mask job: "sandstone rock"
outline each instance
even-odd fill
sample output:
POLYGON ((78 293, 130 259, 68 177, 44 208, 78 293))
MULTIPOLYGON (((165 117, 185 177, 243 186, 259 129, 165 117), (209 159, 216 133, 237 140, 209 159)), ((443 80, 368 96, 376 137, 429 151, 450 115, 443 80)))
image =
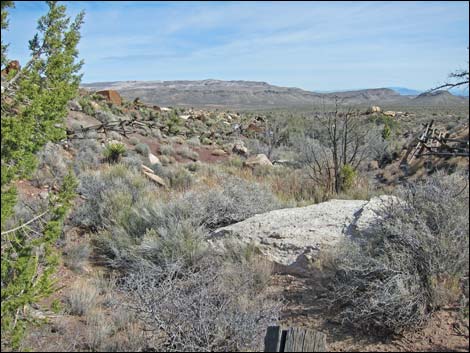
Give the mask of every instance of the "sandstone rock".
POLYGON ((371 106, 367 111, 367 113, 379 113, 381 112, 381 108, 378 106, 371 106))
POLYGON ((121 105, 122 103, 122 99, 120 95, 117 91, 113 90, 102 90, 102 91, 95 92, 107 98, 106 99, 116 105, 121 105))
POLYGON ((252 167, 265 165, 272 166, 272 164, 270 160, 268 159, 266 155, 262 154, 258 154, 258 155, 248 158, 244 163, 245 166, 252 167))
POLYGON ((144 173, 147 177, 158 185, 165 187, 167 186, 164 180, 160 177, 152 173, 145 171, 144 172, 144 173))
POLYGON ((141 167, 144 172, 148 172, 149 173, 154 174, 153 170, 146 166, 142 164, 141 167))
POLYGON ((286 266, 298 266, 303 261, 299 256, 315 252, 325 247, 333 246, 347 234, 350 225, 354 220, 357 213, 363 208, 367 201, 357 200, 332 200, 327 202, 305 207, 282 209, 256 215, 246 220, 214 231, 209 237, 209 242, 216 248, 223 248, 226 240, 247 244, 253 243, 270 261, 286 266))
POLYGON ((396 112, 392 111, 385 111, 383 114, 386 116, 394 117, 396 116, 396 112))
POLYGON ((355 221, 351 224, 351 234, 359 234, 362 236, 374 236, 374 225, 382 219, 383 214, 387 207, 396 207, 400 205, 403 205, 403 201, 396 197, 387 195, 383 195, 381 196, 372 198, 361 210, 358 214, 355 221))
POLYGON ((158 157, 151 153, 149 153, 148 157, 150 162, 152 165, 155 164, 161 164, 161 163, 158 157))
POLYGON ((384 195, 367 201, 361 200, 332 200, 318 204, 305 207, 282 209, 256 215, 241 222, 218 229, 208 236, 209 243, 216 249, 224 249, 227 243, 254 244, 265 257, 282 268, 296 271, 308 268, 314 263, 319 251, 333 247, 346 236, 373 236, 373 225, 380 221, 380 213, 383 207, 394 205, 401 201, 396 197, 384 195))

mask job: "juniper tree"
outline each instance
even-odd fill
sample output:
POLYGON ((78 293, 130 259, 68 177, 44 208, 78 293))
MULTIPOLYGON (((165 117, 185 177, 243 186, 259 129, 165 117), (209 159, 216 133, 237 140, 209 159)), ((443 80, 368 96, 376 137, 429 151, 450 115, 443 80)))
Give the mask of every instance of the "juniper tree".
MULTIPOLYGON (((67 112, 67 102, 76 95, 81 77, 79 72, 83 63, 78 60, 77 45, 80 39, 80 28, 83 23, 84 13, 82 12, 72 21, 66 14, 66 7, 54 1, 47 1, 48 12, 38 20, 38 32, 29 43, 31 58, 24 67, 2 78, 1 117, 1 226, 2 230, 1 297, 2 344, 8 342, 13 347, 18 347, 25 324, 24 308, 50 293, 54 287, 51 279, 57 260, 53 245, 60 234, 62 222, 73 195, 75 184, 74 177, 70 175, 65 178, 61 192, 51 198, 49 208, 42 221, 42 232, 31 237, 24 224, 5 231, 6 221, 11 216, 16 200, 16 191, 13 184, 16 180, 29 177, 36 167, 35 154, 49 141, 56 142, 65 137, 64 119, 67 112)), ((11 2, 1 2, 2 40, 8 25, 8 17, 7 8, 15 5, 11 2)), ((7 44, 2 43, 2 66, 6 55, 7 44)))

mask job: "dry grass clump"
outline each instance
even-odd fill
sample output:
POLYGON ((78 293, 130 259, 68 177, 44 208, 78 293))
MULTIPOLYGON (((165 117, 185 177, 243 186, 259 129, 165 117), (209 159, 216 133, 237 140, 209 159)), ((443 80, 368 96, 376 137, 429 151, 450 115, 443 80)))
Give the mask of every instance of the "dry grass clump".
POLYGON ((68 311, 71 315, 77 315, 81 316, 86 314, 93 308, 97 305, 98 301, 98 292, 96 288, 89 282, 84 280, 78 280, 73 284, 67 297, 68 311))

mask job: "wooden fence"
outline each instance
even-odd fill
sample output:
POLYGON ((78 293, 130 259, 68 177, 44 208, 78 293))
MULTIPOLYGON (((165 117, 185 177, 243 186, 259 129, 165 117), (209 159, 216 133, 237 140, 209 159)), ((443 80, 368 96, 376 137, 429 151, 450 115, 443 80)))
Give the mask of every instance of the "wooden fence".
POLYGON ((326 345, 326 334, 314 330, 302 328, 292 328, 284 329, 279 326, 269 326, 267 330, 264 343, 264 352, 327 352, 326 345))

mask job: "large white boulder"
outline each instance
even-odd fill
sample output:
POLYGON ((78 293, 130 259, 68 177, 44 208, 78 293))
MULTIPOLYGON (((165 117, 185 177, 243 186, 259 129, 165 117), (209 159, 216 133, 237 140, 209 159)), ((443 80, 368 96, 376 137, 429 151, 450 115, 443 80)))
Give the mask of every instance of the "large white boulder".
POLYGON ((360 200, 334 200, 304 207, 282 209, 256 215, 241 222, 218 229, 209 236, 209 243, 216 249, 224 249, 226 245, 235 243, 248 245, 249 244, 255 245, 270 261, 285 267, 303 267, 308 260, 316 257, 320 250, 333 247, 346 236, 358 235, 358 231, 365 230, 379 218, 381 208, 398 199, 388 196, 381 196, 370 201, 360 200))

